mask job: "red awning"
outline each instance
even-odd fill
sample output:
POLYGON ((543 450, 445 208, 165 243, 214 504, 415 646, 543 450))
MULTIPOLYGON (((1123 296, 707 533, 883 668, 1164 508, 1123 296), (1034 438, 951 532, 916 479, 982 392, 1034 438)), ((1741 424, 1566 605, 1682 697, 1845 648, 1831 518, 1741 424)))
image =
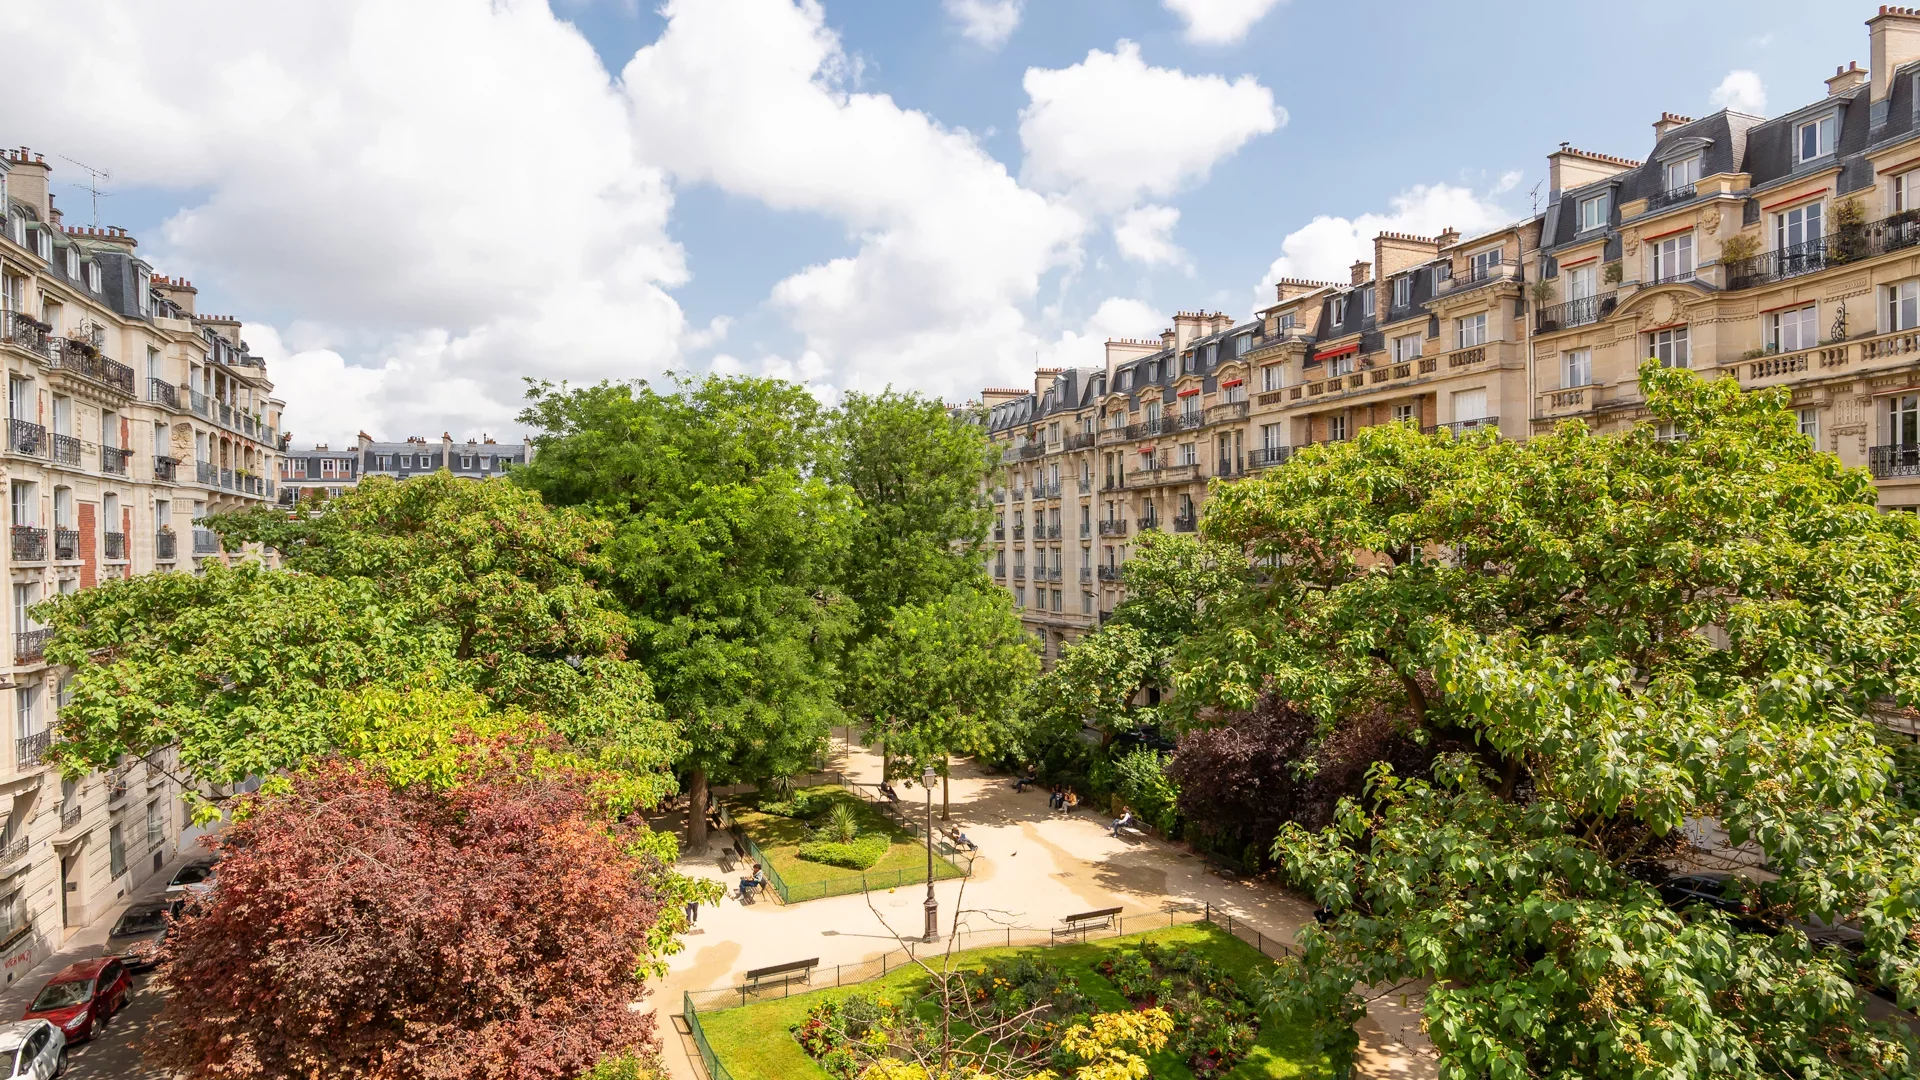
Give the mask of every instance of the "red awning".
POLYGON ((1155 450, 1155 446, 1150 445, 1139 448, 1138 452, 1142 454, 1152 454, 1155 450))
POLYGON ((1193 387, 1178 392, 1177 397, 1184 398, 1199 394, 1202 391, 1197 387, 1193 387))
POLYGON ((1318 353, 1313 357, 1316 361, 1339 357, 1358 352, 1360 345, 1356 342, 1345 346, 1318 353))
POLYGON ((1231 380, 1225 381, 1219 384, 1223 388, 1229 388, 1243 385, 1244 380, 1236 378, 1231 380))

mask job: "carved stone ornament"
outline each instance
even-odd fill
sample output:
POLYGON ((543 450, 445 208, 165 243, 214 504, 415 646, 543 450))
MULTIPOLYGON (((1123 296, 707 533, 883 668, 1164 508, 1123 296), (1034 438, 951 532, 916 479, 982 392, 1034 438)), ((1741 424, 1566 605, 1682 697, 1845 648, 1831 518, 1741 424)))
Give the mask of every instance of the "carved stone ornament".
POLYGON ((1638 254, 1640 240, 1637 232, 1623 233, 1623 257, 1631 258, 1638 254))
POLYGON ((1697 225, 1698 229, 1706 235, 1711 236, 1716 233, 1720 223, 1721 215, 1717 207, 1710 206, 1703 209, 1699 217, 1697 225))

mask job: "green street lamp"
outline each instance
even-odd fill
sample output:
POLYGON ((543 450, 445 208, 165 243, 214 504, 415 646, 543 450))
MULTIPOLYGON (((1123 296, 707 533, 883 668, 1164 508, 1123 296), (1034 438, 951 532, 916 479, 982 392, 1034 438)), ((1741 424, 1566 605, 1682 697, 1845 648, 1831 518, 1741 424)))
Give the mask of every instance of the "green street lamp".
POLYGON ((938 941, 938 907, 934 891, 933 852, 932 839, 933 831, 931 811, 931 791, 937 776, 935 769, 929 764, 924 770, 921 778, 926 792, 926 836, 927 870, 926 874, 927 894, 925 902, 925 919, 924 942, 931 943, 938 941))

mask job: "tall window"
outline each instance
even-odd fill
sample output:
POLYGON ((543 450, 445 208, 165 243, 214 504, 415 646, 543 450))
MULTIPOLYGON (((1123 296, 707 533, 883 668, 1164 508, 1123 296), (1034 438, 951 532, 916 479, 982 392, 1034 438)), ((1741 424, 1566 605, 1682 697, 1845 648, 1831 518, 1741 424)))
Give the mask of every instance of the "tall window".
POLYGON ((1415 420, 1415 405, 1408 403, 1402 403, 1392 406, 1392 419, 1396 422, 1409 422, 1415 420))
POLYGON ((1394 292, 1393 305, 1397 308, 1407 307, 1411 301, 1412 278, 1410 274, 1396 277, 1393 284, 1394 292))
POLYGON ((1887 288, 1887 330, 1892 331, 1909 330, 1920 326, 1920 281, 1908 281, 1887 288))
POLYGON ((1785 311, 1770 313, 1766 316, 1766 344, 1768 348, 1778 352, 1794 352, 1814 347, 1818 340, 1817 319, 1817 305, 1809 304, 1802 307, 1785 311))
POLYGON ((1657 331, 1649 335, 1651 355, 1660 361, 1663 367, 1685 368, 1690 366, 1690 350, 1688 330, 1685 326, 1657 331))
POLYGON ((1604 193, 1580 200, 1579 205, 1579 230, 1584 231, 1604 227, 1608 222, 1610 197, 1604 193))
POLYGON ((116 879, 126 873, 127 869, 124 832, 121 823, 115 822, 110 825, 109 836, 110 876, 116 879))
POLYGON ((1371 286, 1361 290, 1362 300, 1362 318, 1371 318, 1375 312, 1375 291, 1371 286))
POLYGON ((13 609, 15 633, 25 632, 36 628, 29 614, 37 599, 34 585, 25 583, 15 583, 13 587, 13 609))
POLYGON ((1565 299, 1571 302, 1588 299, 1596 295, 1595 286, 1595 267, 1585 266, 1566 271, 1563 275, 1565 282, 1565 299))
POLYGON ((1180 465, 1194 465, 1198 463, 1197 444, 1193 442, 1181 443, 1180 452, 1180 465))
POLYGON ((1920 208, 1920 177, 1920 169, 1900 174, 1892 178, 1890 185, 1890 204, 1893 212, 1897 213, 1920 208))
POLYGON ((1346 320, 1347 304, 1347 296, 1337 296, 1331 300, 1331 323, 1337 326, 1344 324, 1346 320))
POLYGON ((1665 169, 1665 189, 1670 192, 1680 191, 1695 185, 1700 177, 1701 159, 1699 155, 1693 155, 1681 160, 1669 163, 1665 169))
POLYGON ((1920 395, 1909 394, 1888 398, 1888 443, 1906 446, 1920 445, 1920 395))
POLYGON ((1662 239, 1651 245, 1652 255, 1652 280, 1657 281, 1674 281, 1691 279, 1694 269, 1693 234, 1689 231, 1678 235, 1662 239))
POLYGON ((1496 247, 1470 256, 1470 282, 1490 278, 1501 263, 1502 248, 1496 247))
POLYGON ((8 390, 9 418, 15 420, 32 420, 34 416, 32 405, 32 381, 17 377, 9 377, 8 390))
POLYGON ((1295 327, 1295 313, 1290 311, 1279 316, 1277 327, 1279 329, 1289 329, 1295 327))
POLYGON ((1819 444, 1819 409, 1812 407, 1797 409, 1797 420, 1800 433, 1804 436, 1817 448, 1819 444))
POLYGON ((1488 418, 1486 390, 1481 388, 1453 392, 1451 402, 1454 422, 1474 421, 1488 418))
POLYGON ((1182 415, 1188 418, 1197 418, 1200 414, 1200 395, 1194 394, 1181 399, 1182 415))
POLYGON ((1837 113, 1828 115, 1799 124, 1796 128, 1795 146, 1797 162, 1805 162, 1834 153, 1837 130, 1837 113))
POLYGON ((26 739, 38 734, 44 730, 45 723, 39 709, 39 684, 27 684, 16 689, 16 710, 17 738, 26 739))
POLYGON ((1785 250, 1818 242, 1822 237, 1823 229, 1822 202, 1816 201, 1775 215, 1775 245, 1777 250, 1785 250))
POLYGON ((1344 415, 1336 415, 1328 418, 1328 436, 1331 441, 1345 441, 1348 437, 1348 418, 1344 415))
POLYGON ((1483 312, 1456 320, 1456 328, 1457 348, 1467 348, 1483 345, 1487 340, 1487 314, 1483 312))
POLYGON ((1261 426, 1262 449, 1272 450, 1285 446, 1284 425, 1280 423, 1269 423, 1261 426))
POLYGON ((1392 342, 1392 357, 1394 363, 1402 363, 1418 357, 1421 351, 1422 336, 1416 333, 1395 338, 1392 342))
POLYGON ((1355 369, 1356 353, 1350 352, 1342 356, 1334 358, 1328 362, 1328 377, 1341 377, 1352 373, 1355 369))
POLYGON ((1268 392, 1276 391, 1283 388, 1284 380, 1284 364, 1270 364, 1261 368, 1262 392, 1268 392))
POLYGON ((1571 350, 1563 354, 1562 388, 1574 388, 1587 386, 1591 381, 1591 350, 1571 350))

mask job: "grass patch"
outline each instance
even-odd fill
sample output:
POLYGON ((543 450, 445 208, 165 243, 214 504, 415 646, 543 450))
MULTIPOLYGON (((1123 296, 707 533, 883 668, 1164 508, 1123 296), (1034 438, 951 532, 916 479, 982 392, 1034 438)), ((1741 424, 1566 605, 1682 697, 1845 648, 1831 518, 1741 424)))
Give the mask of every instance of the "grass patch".
MULTIPOLYGON (((924 991, 925 978, 916 966, 907 965, 881 978, 852 987, 821 990, 722 1011, 701 1013, 700 1020, 711 1047, 736 1080, 827 1080, 827 1073, 806 1055, 789 1031, 817 1001, 874 990, 903 1005, 914 1000, 924 991)), ((1072 976, 1100 1011, 1117 1011, 1132 1008, 1118 990, 1096 970, 1098 965, 1118 950, 1137 946, 1143 940, 1191 947, 1232 975, 1244 988, 1251 989, 1254 974, 1271 966, 1271 961, 1249 945, 1211 923, 1197 923, 1072 946, 980 949, 957 954, 961 966, 978 968, 990 959, 1032 952, 1072 976)), ((1225 1076, 1243 1080, 1270 1080, 1274 1078, 1329 1078, 1338 1074, 1326 1055, 1314 1052, 1309 1031, 1263 1018, 1258 1041, 1247 1058, 1225 1076)), ((1148 1059, 1153 1080, 1192 1080, 1193 1074, 1171 1048, 1148 1059)))
MULTIPOLYGON (((835 783, 803 789, 792 802, 804 804, 810 816, 804 819, 760 812, 754 795, 739 796, 728 802, 732 818, 762 850, 771 868, 796 894, 795 900, 839 893, 823 893, 806 887, 858 877, 857 871, 799 858, 800 846, 812 842, 812 832, 838 804, 849 806, 859 822, 861 837, 884 836, 889 840, 887 848, 865 871, 867 878, 881 888, 926 881, 924 842, 896 826, 884 813, 835 783)), ((936 880, 961 876, 961 870, 936 853, 933 872, 936 880)))

